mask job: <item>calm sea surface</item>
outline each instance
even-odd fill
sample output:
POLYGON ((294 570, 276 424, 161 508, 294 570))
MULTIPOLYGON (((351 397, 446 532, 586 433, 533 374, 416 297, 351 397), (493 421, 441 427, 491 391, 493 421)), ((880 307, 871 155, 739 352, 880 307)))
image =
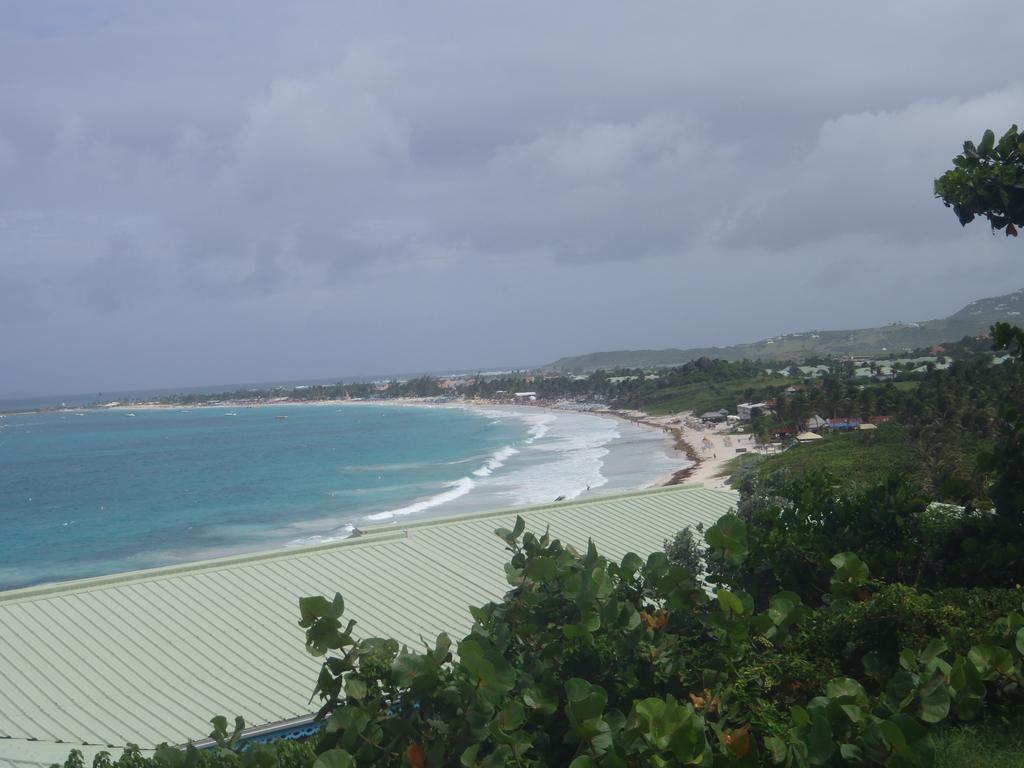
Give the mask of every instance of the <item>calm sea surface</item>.
POLYGON ((378 406, 288 406, 125 411, 121 409, 13 415, 0 418, 0 589, 201 559, 226 554, 329 541, 349 535, 354 525, 386 522, 411 516, 454 513, 553 500, 555 496, 644 486, 678 466, 659 434, 588 414, 549 414, 532 409, 475 409, 378 406))

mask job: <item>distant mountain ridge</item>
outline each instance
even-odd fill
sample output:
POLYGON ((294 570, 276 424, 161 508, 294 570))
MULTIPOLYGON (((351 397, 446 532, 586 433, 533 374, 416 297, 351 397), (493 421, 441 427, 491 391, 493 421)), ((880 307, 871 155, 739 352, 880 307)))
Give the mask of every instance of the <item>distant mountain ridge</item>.
POLYGON ((810 331, 773 337, 755 342, 730 346, 680 349, 608 351, 562 358, 543 367, 546 371, 590 371, 599 369, 664 367, 678 365, 703 357, 709 357, 727 360, 755 359, 772 360, 794 360, 815 355, 882 356, 959 340, 965 336, 976 336, 986 332, 994 322, 1003 321, 1019 324, 1024 323, 1024 288, 1005 295, 976 300, 946 318, 912 323, 897 323, 875 328, 829 331, 810 331))

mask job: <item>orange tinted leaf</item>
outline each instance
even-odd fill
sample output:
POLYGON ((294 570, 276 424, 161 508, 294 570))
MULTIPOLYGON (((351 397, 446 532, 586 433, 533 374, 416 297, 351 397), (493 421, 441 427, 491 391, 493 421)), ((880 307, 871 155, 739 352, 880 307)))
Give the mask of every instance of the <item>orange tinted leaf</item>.
POLYGON ((406 755, 410 768, 425 768, 426 764, 426 754, 422 745, 416 744, 411 744, 407 749, 406 755))
POLYGON ((734 756, 741 758, 747 755, 750 749, 750 742, 749 723, 731 732, 726 731, 724 737, 727 747, 734 756))

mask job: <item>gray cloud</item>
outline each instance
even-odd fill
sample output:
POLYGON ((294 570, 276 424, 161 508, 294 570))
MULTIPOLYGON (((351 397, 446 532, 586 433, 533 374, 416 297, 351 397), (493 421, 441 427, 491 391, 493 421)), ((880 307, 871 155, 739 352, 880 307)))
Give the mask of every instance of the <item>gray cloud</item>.
POLYGON ((786 5, 583 2, 487 4, 461 0, 426 6, 392 3, 205 3, 189 0, 164 8, 107 0, 89 7, 23 4, 0 30, 0 303, 0 390, 96 389, 542 362, 557 355, 614 347, 726 343, 799 328, 877 323, 943 313, 970 299, 1024 283, 1020 250, 977 227, 964 231, 931 195, 931 182, 969 136, 1019 120, 1023 99, 1013 26, 988 23, 1016 10, 1009 0, 859 4, 854 8, 804 1, 786 5))

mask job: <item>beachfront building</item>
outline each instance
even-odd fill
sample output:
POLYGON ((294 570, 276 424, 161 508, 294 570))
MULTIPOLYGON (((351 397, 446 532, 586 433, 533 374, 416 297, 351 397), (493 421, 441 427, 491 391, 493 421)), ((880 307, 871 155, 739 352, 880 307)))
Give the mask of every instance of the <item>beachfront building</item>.
POLYGON ((303 631, 297 626, 299 597, 342 593, 356 637, 392 637, 414 649, 444 631, 460 639, 473 624, 468 608, 499 599, 509 588, 503 567, 509 555, 494 529, 513 526, 517 513, 525 519, 527 530, 550 533, 584 552, 591 537, 600 553, 617 562, 629 551, 647 556, 684 527, 709 526, 736 504, 737 494, 694 486, 676 486, 595 499, 366 529, 359 536, 331 544, 0 592, 0 768, 40 768, 64 761, 72 748, 82 750, 87 766, 100 750, 118 756, 126 743, 139 744, 148 755, 158 743, 180 744, 205 737, 212 715, 243 716, 251 734, 309 733, 317 702, 309 700, 321 661, 305 652, 303 631))
POLYGON ((758 402, 756 403, 741 403, 737 405, 737 415, 740 420, 751 420, 757 414, 767 412, 770 408, 769 404, 765 402, 758 402))
POLYGON ((701 414, 700 419, 705 422, 710 423, 720 423, 726 421, 729 414, 724 408, 716 411, 711 411, 701 414))
POLYGON ((531 392, 518 392, 514 393, 515 399, 521 401, 527 401, 531 402, 537 400, 537 396, 536 392, 529 391, 531 392))

